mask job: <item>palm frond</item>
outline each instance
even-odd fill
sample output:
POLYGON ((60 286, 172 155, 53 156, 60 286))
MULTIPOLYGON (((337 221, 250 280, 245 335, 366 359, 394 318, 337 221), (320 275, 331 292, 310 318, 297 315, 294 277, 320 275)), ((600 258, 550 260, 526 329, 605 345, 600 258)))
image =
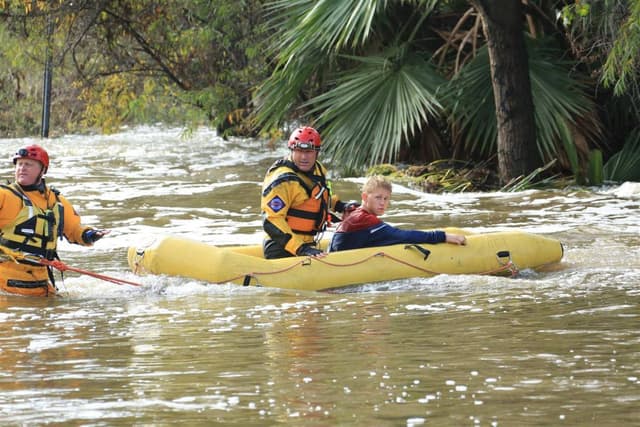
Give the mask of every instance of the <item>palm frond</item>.
MULTIPOLYGON (((346 0, 338 2, 326 0, 277 0, 268 5, 269 26, 272 30, 269 53, 275 58, 275 69, 271 76, 259 87, 254 96, 256 107, 256 117, 259 124, 263 129, 269 129, 282 122, 285 117, 293 115, 291 110, 298 107, 305 101, 301 96, 307 87, 315 88, 312 79, 319 80, 318 75, 330 74, 335 67, 336 53, 343 47, 347 45, 351 47, 364 42, 370 34, 372 23, 376 13, 386 3, 373 0, 346 0)), ((312 96, 314 89, 305 91, 312 96)))
MULTIPOLYGON (((285 117, 295 115, 291 112, 301 104, 300 95, 305 92, 305 87, 309 86, 313 75, 318 71, 315 62, 309 60, 305 57, 298 57, 296 63, 291 65, 291 70, 278 69, 260 86, 254 95, 253 99, 256 106, 255 112, 257 120, 260 126, 265 129, 277 128, 285 117)), ((309 54, 309 58, 314 57, 309 54)))
POLYGON ((270 4, 269 8, 275 19, 284 22, 277 41, 273 46, 274 50, 281 52, 283 57, 288 57, 318 47, 326 53, 332 51, 336 52, 345 47, 353 48, 363 43, 370 36, 373 22, 377 14, 384 10, 387 2, 375 0, 280 0, 270 4))
POLYGON ((428 62, 419 56, 406 53, 402 48, 389 50, 385 56, 350 57, 351 60, 358 61, 360 65, 341 76, 336 83, 335 88, 309 101, 313 108, 312 113, 319 113, 318 121, 322 125, 329 151, 346 167, 355 167, 373 164, 377 162, 394 160, 402 144, 433 117, 439 114, 441 106, 436 97, 437 90, 445 81, 428 62))
MULTIPOLYGON (((328 83, 323 80, 322 76, 332 76, 343 68, 353 66, 337 63, 339 58, 359 54, 358 50, 375 38, 374 30, 378 28, 393 27, 397 32, 402 33, 392 24, 379 25, 388 18, 386 12, 392 2, 375 0, 278 0, 268 4, 269 26, 273 30, 270 42, 270 52, 275 60, 275 70, 270 78, 265 81, 255 94, 257 116, 258 122, 263 128, 269 128, 280 122, 290 113, 292 108, 300 106, 304 100, 300 96, 304 88, 311 86, 306 95, 312 95, 326 89, 328 83), (313 80, 317 81, 317 86, 313 85, 313 80)), ((409 4, 414 6, 419 19, 424 19, 437 4, 438 0, 402 0, 399 4, 409 4)), ((411 30, 411 26, 407 24, 406 30, 411 30)))
POLYGON ((609 181, 620 182, 631 181, 640 182, 640 128, 636 128, 625 141, 623 148, 609 159, 604 166, 603 170, 604 178, 609 181))

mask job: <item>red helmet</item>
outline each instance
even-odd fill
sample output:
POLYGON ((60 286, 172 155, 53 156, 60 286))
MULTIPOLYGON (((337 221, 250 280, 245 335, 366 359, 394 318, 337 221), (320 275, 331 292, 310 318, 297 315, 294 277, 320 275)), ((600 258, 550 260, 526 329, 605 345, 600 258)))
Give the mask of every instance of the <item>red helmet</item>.
POLYGON ((292 132, 288 142, 288 149, 294 149, 311 150, 320 151, 321 145, 321 141, 319 133, 315 129, 311 127, 301 127, 292 132))
POLYGON ((15 166, 17 160, 22 158, 35 160, 40 162, 44 166, 43 173, 47 171, 49 164, 49 157, 47 151, 38 145, 34 144, 27 146, 23 147, 18 150, 13 157, 13 162, 15 166))

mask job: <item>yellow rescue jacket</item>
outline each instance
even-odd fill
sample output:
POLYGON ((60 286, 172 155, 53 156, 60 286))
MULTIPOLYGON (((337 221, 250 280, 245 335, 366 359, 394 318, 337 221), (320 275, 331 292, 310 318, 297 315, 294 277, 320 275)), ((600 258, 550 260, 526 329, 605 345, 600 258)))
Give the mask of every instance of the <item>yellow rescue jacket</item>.
POLYGON ((12 223, 5 224, 0 230, 0 245, 17 251, 35 255, 51 260, 57 258, 56 249, 57 245, 56 241, 58 237, 62 238, 64 215, 64 207, 58 200, 58 193, 55 189, 51 190, 55 197, 53 204, 45 210, 33 204, 17 184, 0 186, 14 193, 17 197, 22 199, 23 205, 12 223))
MULTIPOLYGON (((16 183, 9 185, 0 185, 0 245, 25 255, 41 257, 51 260, 56 258, 57 239, 64 236, 72 243, 87 245, 82 239, 82 232, 88 228, 81 225, 80 218, 67 200, 54 189, 44 186, 43 191, 37 190, 26 191, 16 183)), ((55 288, 52 275, 46 266, 22 258, 14 260, 3 258, 0 262, 0 290, 23 295, 44 296, 55 294, 55 288)))
POLYGON ((325 230, 330 216, 330 211, 337 200, 337 196, 332 195, 329 183, 326 178, 326 169, 317 160, 313 170, 307 173, 300 171, 290 159, 282 159, 275 162, 267 172, 263 185, 261 201, 261 209, 263 213, 263 227, 271 239, 281 242, 286 251, 295 255, 299 247, 306 243, 312 243, 316 234, 325 230))

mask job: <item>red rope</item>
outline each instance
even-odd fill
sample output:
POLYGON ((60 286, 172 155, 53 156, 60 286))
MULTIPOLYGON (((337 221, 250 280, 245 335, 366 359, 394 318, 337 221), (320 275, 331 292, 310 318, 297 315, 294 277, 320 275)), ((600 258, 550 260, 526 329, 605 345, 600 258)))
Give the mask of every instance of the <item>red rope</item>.
MULTIPOLYGON (((353 263, 341 264, 332 263, 323 259, 317 259, 319 262, 336 267, 343 267, 351 266, 366 262, 368 260, 376 256, 382 256, 404 265, 411 267, 423 272, 433 274, 441 274, 441 273, 421 267, 415 264, 403 260, 383 252, 379 252, 353 263)), ((510 260, 509 262, 496 269, 478 273, 480 275, 489 275, 498 273, 504 271, 509 270, 513 276, 517 274, 517 270, 512 262, 510 260)))
POLYGON ((272 271, 268 272, 252 272, 244 274, 239 275, 225 280, 216 282, 211 282, 215 284, 220 284, 230 282, 237 280, 242 279, 248 276, 254 278, 260 275, 268 275, 279 274, 290 270, 294 268, 299 265, 303 265, 309 261, 309 258, 305 258, 304 260, 297 261, 291 265, 286 267, 279 270, 272 271))
POLYGON ((81 269, 69 266, 59 260, 50 260, 30 255, 27 256, 21 253, 13 251, 1 245, 0 246, 0 254, 3 254, 15 262, 19 260, 26 260, 30 262, 52 267, 62 272, 67 271, 71 271, 90 276, 106 281, 117 284, 126 284, 136 286, 143 286, 142 284, 112 277, 81 269))
MULTIPOLYGON (((364 263, 369 260, 375 257, 381 256, 423 272, 436 275, 442 273, 427 269, 412 263, 403 260, 383 252, 377 252, 362 259, 349 263, 340 264, 330 262, 322 258, 318 258, 310 257, 297 261, 291 265, 278 270, 267 272, 252 272, 236 276, 225 280, 211 283, 218 284, 230 282, 242 279, 248 276, 257 279, 257 276, 264 276, 283 273, 292 269, 299 265, 303 265, 311 261, 312 259, 329 266, 338 267, 349 267, 364 263)), ((510 259, 507 263, 495 269, 483 272, 475 273, 481 275, 491 275, 506 271, 510 272, 512 277, 518 274, 518 269, 510 259)))
POLYGON ((66 271, 70 271, 90 276, 98 279, 117 284, 126 284, 136 286, 143 286, 142 284, 130 281, 109 276, 78 268, 69 266, 61 261, 57 260, 53 260, 39 259, 38 261, 40 264, 50 266, 62 272, 66 271))

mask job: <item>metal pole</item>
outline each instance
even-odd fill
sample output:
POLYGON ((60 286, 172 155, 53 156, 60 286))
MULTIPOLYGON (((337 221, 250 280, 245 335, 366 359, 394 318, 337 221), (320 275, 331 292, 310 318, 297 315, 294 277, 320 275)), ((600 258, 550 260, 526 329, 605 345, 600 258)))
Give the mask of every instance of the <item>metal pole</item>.
POLYGON ((53 18, 49 15, 47 30, 47 42, 45 64, 44 74, 43 91, 42 123, 41 134, 41 138, 49 138, 49 124, 50 120, 52 75, 52 54, 51 39, 53 34, 54 26, 53 18))

